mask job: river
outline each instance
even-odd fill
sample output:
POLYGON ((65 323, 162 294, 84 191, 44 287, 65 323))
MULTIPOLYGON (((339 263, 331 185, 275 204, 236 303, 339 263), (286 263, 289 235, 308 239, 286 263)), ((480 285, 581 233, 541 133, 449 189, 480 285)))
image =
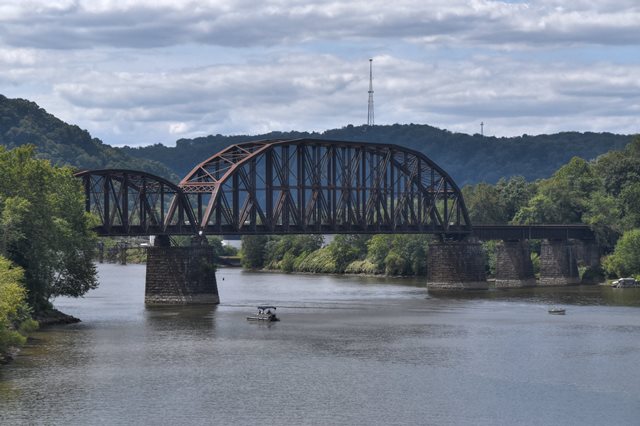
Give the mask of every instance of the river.
POLYGON ((452 296, 429 297, 421 280, 252 273, 226 267, 217 272, 221 303, 218 307, 144 307, 144 265, 99 265, 100 287, 80 299, 58 298, 55 306, 84 320, 78 324, 52 327, 37 333, 12 364, 0 368, 0 425, 50 424, 55 425, 209 425, 541 425, 637 425, 640 420, 640 290, 593 287, 496 291, 452 296), (277 304, 281 322, 261 325, 244 320, 260 303, 277 304), (565 317, 547 314, 549 304, 558 304, 568 309, 565 317))

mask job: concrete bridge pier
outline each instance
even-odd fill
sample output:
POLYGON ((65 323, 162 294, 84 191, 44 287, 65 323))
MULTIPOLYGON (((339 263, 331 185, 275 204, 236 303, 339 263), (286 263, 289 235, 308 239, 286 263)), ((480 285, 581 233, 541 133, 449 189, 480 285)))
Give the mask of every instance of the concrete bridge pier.
POLYGON ((577 259, 573 242, 569 240, 550 240, 544 239, 541 244, 540 267, 540 275, 539 286, 562 286, 579 284, 580 281, 577 264, 577 259))
POLYGON ((531 287, 536 285, 536 282, 532 264, 529 245, 527 240, 518 240, 514 241, 502 241, 497 244, 496 249, 496 279, 495 284, 496 288, 510 288, 531 287))
POLYGON ((155 237, 154 246, 148 248, 147 257, 145 297, 145 303, 151 305, 174 304, 219 304, 219 298, 215 273, 215 254, 213 248, 208 245, 205 238, 194 238, 190 247, 171 247, 168 236, 164 235, 155 237))
POLYGON ((475 240, 465 240, 452 242, 439 242, 429 244, 427 264, 427 288, 430 292, 435 291, 464 290, 483 290, 488 288, 485 267, 485 254, 481 243, 475 240))

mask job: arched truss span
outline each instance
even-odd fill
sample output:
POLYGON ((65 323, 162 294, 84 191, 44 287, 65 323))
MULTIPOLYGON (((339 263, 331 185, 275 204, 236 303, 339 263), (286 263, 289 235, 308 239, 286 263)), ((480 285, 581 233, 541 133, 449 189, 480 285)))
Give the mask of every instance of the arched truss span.
POLYGON ((471 232, 471 225, 461 192, 449 175, 432 161, 421 153, 394 145, 308 139, 256 141, 230 146, 198 165, 181 181, 180 186, 190 198, 202 232, 213 234, 342 233, 412 233, 417 232, 447 235, 464 235, 471 232))
POLYGON ((119 169, 81 171, 74 176, 82 179, 85 191, 86 210, 95 214, 101 222, 95 230, 101 236, 133 235, 184 234, 195 235, 198 231, 198 225, 187 197, 178 186, 160 177, 144 172, 119 169))

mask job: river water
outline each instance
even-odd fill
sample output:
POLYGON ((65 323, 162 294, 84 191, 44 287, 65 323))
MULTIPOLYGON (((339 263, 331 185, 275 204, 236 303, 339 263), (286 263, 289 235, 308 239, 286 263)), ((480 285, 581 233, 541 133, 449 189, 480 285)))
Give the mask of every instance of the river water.
POLYGON ((0 425, 112 425, 126 424, 179 425, 186 424, 245 425, 459 425, 638 425, 640 420, 640 290, 593 287, 500 291, 496 290, 460 296, 429 296, 420 280, 252 273, 223 268, 217 272, 221 303, 218 307, 144 307, 144 266, 99 265, 100 287, 80 299, 58 298, 56 307, 83 320, 80 324, 53 327, 37 334, 12 364, 0 368, 0 425), (262 303, 277 304, 281 322, 261 325, 244 320, 262 303), (568 309, 565 317, 547 314, 549 304, 558 304, 568 309))

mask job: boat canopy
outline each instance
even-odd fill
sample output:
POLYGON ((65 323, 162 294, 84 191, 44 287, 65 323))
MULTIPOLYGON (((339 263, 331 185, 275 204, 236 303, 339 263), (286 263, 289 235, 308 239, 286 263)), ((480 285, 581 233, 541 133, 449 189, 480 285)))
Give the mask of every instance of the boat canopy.
POLYGON ((272 309, 274 310, 278 309, 274 306, 258 306, 257 309, 265 311, 264 310, 272 309))

